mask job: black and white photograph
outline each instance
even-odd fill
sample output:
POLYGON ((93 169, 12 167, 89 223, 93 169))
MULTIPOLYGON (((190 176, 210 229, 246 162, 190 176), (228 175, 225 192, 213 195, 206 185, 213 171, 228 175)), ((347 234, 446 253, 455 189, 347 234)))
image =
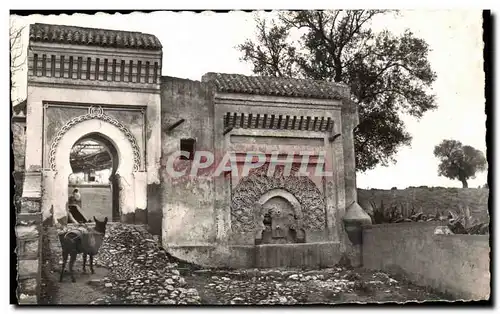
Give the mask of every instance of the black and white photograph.
POLYGON ((13 261, 11 298, 21 308, 27 305, 150 305, 176 307, 191 306, 281 306, 363 304, 491 303, 491 214, 493 206, 490 196, 492 153, 486 134, 491 131, 491 101, 487 92, 491 71, 484 53, 493 49, 485 34, 490 31, 491 11, 476 9, 319 9, 312 10, 142 11, 9 12, 11 197, 10 204, 13 261))

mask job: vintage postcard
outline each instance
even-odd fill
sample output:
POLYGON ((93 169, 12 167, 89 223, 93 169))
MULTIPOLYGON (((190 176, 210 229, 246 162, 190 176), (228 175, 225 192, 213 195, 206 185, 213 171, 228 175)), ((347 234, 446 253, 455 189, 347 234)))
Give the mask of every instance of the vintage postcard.
POLYGON ((10 18, 12 137, 15 222, 17 287, 15 294, 18 304, 87 305, 287 305, 490 300, 489 196, 486 139, 488 67, 482 54, 489 45, 483 34, 488 31, 489 12, 476 10, 345 10, 191 12, 28 14, 12 11, 10 18))

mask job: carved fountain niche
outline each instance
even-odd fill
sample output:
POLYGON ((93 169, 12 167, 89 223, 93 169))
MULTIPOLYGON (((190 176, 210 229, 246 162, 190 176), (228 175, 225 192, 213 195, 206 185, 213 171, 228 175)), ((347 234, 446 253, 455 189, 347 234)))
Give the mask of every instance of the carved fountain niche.
POLYGON ((242 178, 233 191, 231 210, 232 243, 247 245, 264 245, 268 244, 283 245, 318 242, 325 241, 326 230, 324 196, 317 186, 309 177, 294 175, 300 168, 293 166, 291 175, 285 176, 280 171, 276 171, 273 176, 266 176, 267 168, 264 166, 251 172, 249 176, 242 178))
POLYGON ((290 194, 282 190, 272 190, 261 197, 257 203, 255 211, 256 215, 255 220, 257 224, 255 236, 255 245, 266 244, 281 244, 302 243, 306 243, 306 235, 303 226, 302 213, 299 202, 290 194))
POLYGON ((326 228, 326 209, 324 196, 318 185, 307 176, 299 176, 295 174, 300 168, 293 166, 291 175, 285 175, 279 171, 275 172, 273 176, 266 176, 267 169, 263 166, 240 180, 233 191, 231 209, 231 241, 235 250, 245 246, 245 251, 254 250, 252 254, 245 253, 235 254, 239 260, 238 264, 247 267, 297 267, 306 265, 312 267, 325 264, 329 261, 329 254, 335 251, 337 244, 328 242, 328 232, 326 228))

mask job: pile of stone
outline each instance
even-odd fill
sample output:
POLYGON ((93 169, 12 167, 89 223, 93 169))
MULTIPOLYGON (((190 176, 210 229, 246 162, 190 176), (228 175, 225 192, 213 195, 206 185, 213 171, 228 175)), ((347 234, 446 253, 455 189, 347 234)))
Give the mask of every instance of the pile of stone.
POLYGON ((128 304, 196 304, 200 302, 200 298, 196 289, 187 289, 185 280, 176 268, 177 264, 171 261, 153 238, 143 227, 139 226, 120 224, 110 224, 106 233, 103 244, 95 260, 96 264, 109 269, 108 276, 98 282, 91 283, 107 291, 108 297, 97 300, 93 304, 109 304, 113 303, 128 304))
MULTIPOLYGON (((381 272, 372 272, 334 267, 329 269, 313 270, 289 269, 269 269, 225 270, 206 270, 194 271, 191 277, 187 277, 187 281, 195 286, 202 295, 206 304, 262 305, 297 304, 328 304, 358 302, 374 302, 380 297, 387 301, 414 299, 413 292, 407 290, 405 283, 400 282, 381 272)), ((418 294, 416 298, 422 300, 433 296, 424 294, 422 290, 416 290, 418 294)))
POLYGON ((215 295, 214 301, 218 304, 258 304, 262 305, 307 303, 314 302, 314 296, 310 295, 318 292, 315 290, 342 291, 352 290, 355 281, 340 279, 342 268, 331 268, 329 269, 304 271, 300 270, 280 269, 257 269, 226 271, 195 271, 193 275, 208 277, 203 290, 210 291, 208 294, 215 295))

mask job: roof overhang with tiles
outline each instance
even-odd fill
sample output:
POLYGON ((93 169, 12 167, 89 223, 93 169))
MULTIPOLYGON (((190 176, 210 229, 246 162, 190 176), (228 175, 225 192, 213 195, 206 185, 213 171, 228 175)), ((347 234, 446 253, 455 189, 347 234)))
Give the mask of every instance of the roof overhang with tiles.
POLYGON ((202 79, 203 82, 212 83, 216 91, 220 93, 226 93, 247 94, 267 96, 290 97, 294 97, 329 100, 342 100, 349 97, 349 88, 342 84, 324 81, 300 79, 276 77, 254 76, 249 76, 238 74, 212 73, 206 73, 202 79))
POLYGON ((61 25, 41 24, 37 23, 30 25, 28 59, 28 85, 72 85, 81 88, 119 88, 131 90, 144 91, 152 90, 159 91, 161 73, 162 45, 156 36, 144 33, 61 25))
POLYGON ((62 25, 56 25, 35 23, 30 26, 30 41, 35 42, 39 42, 91 46, 117 48, 152 50, 162 50, 162 45, 156 36, 139 32, 134 32, 114 30, 90 28, 62 25))
POLYGON ((320 132, 330 132, 329 140, 333 141, 338 135, 333 134, 335 121, 341 119, 343 124, 352 126, 359 124, 357 104, 351 98, 350 90, 347 85, 325 81, 277 77, 249 76, 238 74, 214 73, 207 73, 202 78, 202 82, 209 84, 214 92, 214 101, 223 108, 224 134, 228 133, 235 128, 241 128, 320 132), (235 106, 242 106, 237 110, 235 106))

